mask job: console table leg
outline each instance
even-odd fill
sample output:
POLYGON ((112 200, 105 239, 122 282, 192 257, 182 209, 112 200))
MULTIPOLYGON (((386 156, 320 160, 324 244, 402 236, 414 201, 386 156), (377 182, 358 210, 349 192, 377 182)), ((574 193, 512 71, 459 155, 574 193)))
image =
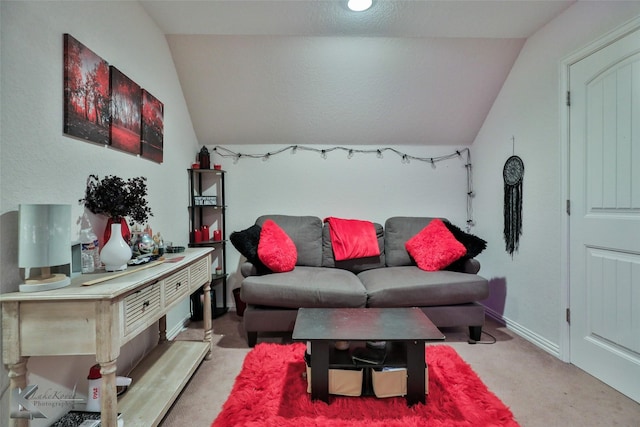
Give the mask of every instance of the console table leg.
MULTIPOLYGON (((27 387, 26 380, 28 357, 20 357, 17 363, 14 363, 5 365, 8 371, 8 375, 10 382, 9 386, 11 391, 18 389, 23 390, 27 387)), ((29 427, 29 412, 26 411, 20 411, 19 407, 19 403, 14 401, 13 394, 10 398, 10 416, 13 422, 14 427, 29 427), (25 417, 21 417, 22 412, 24 412, 25 417)))
POLYGON ((100 362, 102 379, 101 390, 101 426, 110 427, 117 427, 117 403, 116 380, 116 361, 103 362, 100 362))
POLYGON ((409 406, 419 403, 426 403, 425 392, 425 369, 426 365, 425 358, 425 345, 424 341, 415 341, 407 342, 407 389, 406 401, 409 406))
POLYGON ((166 314, 159 319, 159 343, 163 343, 167 341, 166 330, 166 314))
POLYGON ((329 373, 329 341, 311 341, 311 399, 324 401, 325 403, 329 403, 329 387, 328 383, 329 373))
POLYGON ((209 360, 212 358, 212 318, 211 295, 211 281, 209 281, 204 284, 203 289, 204 294, 203 305, 203 318, 204 338, 204 342, 207 342, 209 345, 209 349, 207 354, 204 359, 209 360))

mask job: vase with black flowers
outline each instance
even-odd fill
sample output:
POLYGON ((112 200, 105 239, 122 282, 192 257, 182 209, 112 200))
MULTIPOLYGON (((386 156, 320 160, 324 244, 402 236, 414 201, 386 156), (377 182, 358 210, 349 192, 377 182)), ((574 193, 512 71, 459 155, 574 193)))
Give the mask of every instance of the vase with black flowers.
POLYGON ((114 230, 120 229, 120 234, 129 246, 131 236, 128 225, 133 225, 134 223, 145 224, 149 217, 153 215, 146 202, 147 189, 145 177, 130 178, 126 180, 116 176, 108 175, 101 179, 96 175, 91 174, 88 178, 84 198, 79 200, 88 210, 97 215, 105 215, 108 219, 103 238, 105 246, 109 241, 114 230), (129 218, 129 224, 125 218, 129 218))
POLYGON ((117 223, 113 223, 111 226, 111 236, 107 243, 103 247, 100 253, 100 260, 105 266, 105 271, 118 271, 126 269, 128 260, 131 259, 132 253, 131 248, 121 235, 121 224, 117 223))

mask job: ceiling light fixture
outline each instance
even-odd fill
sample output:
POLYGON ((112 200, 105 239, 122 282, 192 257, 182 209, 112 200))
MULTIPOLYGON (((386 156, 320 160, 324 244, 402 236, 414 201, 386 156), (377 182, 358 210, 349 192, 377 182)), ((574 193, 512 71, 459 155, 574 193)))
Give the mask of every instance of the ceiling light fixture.
POLYGON ((372 0, 348 0, 348 1, 347 5, 350 10, 358 12, 364 11, 368 9, 372 6, 372 0))

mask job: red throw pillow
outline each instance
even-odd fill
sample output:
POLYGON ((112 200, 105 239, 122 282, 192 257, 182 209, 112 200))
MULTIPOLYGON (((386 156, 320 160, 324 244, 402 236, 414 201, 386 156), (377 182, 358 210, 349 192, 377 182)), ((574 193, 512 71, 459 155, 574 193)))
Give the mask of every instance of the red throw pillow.
POLYGON ((423 229, 405 243, 405 247, 420 269, 428 271, 437 271, 442 269, 466 254, 466 249, 464 245, 459 242, 440 219, 434 219, 423 229))
POLYGON ((294 269, 297 259, 297 250, 294 243, 284 230, 277 225, 273 220, 266 220, 262 226, 258 247, 258 257, 267 268, 274 272, 286 272, 294 269))

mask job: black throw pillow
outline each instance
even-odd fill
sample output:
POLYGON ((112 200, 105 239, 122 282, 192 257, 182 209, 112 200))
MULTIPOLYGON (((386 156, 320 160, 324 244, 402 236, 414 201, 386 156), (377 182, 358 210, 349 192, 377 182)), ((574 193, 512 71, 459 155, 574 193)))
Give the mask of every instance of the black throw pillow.
POLYGON ((266 268, 260 260, 258 256, 258 244, 260 239, 261 227, 256 224, 244 230, 231 233, 230 240, 234 247, 250 262, 259 269, 266 268))
POLYGON ((462 230, 458 227, 446 221, 443 222, 449 230, 459 242, 463 244, 467 250, 466 255, 462 258, 474 258, 482 252, 486 248, 487 242, 484 240, 472 234, 466 232, 462 230))
POLYGON ((456 226, 447 221, 443 221, 446 226, 458 241, 464 245, 468 252, 461 258, 446 267, 446 270, 462 272, 464 271, 464 266, 467 260, 471 258, 474 258, 482 252, 486 248, 487 242, 484 240, 474 235, 467 233, 456 226))

